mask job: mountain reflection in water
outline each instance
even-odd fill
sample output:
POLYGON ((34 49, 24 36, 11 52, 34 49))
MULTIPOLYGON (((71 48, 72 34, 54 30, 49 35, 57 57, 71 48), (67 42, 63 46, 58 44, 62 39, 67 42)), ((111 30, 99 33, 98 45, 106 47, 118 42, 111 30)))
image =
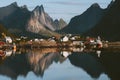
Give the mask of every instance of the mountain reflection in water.
POLYGON ((56 48, 42 48, 44 49, 35 50, 37 49, 29 50, 20 50, 14 54, 13 54, 9 57, 7 57, 3 59, 3 57, 0 58, 1 59, 0 62, 1 62, 0 67, 0 79, 4 79, 7 80, 11 78, 12 79, 24 80, 28 79, 33 79, 38 80, 36 79, 43 80, 71 80, 69 79, 78 80, 80 79, 85 80, 91 80, 95 79, 102 80, 119 80, 120 69, 120 54, 118 53, 112 53, 102 52, 99 57, 95 52, 82 52, 66 51, 66 49, 62 50, 60 50, 56 48))

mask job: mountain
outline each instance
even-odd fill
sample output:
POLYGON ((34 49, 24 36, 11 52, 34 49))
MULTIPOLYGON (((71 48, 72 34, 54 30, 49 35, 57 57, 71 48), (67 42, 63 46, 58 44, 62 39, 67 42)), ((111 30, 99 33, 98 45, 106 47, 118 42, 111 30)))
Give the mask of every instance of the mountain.
POLYGON ((12 37, 16 37, 15 36, 11 34, 11 33, 6 30, 8 29, 5 29, 4 24, 3 26, 2 22, 0 22, 0 39, 2 37, 2 33, 4 33, 8 36, 12 37))
POLYGON ((57 18, 54 22, 53 20, 44 10, 43 5, 39 6, 38 6, 32 11, 30 19, 28 21, 27 30, 34 33, 38 33, 42 34, 49 35, 51 34, 55 36, 57 33, 55 34, 56 33, 52 31, 63 29, 62 28, 67 25, 65 21, 63 19, 57 20, 57 18))
POLYGON ((3 21, 1 22, 5 24, 6 28, 10 32, 17 35, 18 36, 25 36, 32 37, 36 36, 34 37, 47 36, 58 36, 60 35, 52 31, 55 31, 56 28, 60 26, 55 25, 55 24, 53 20, 44 10, 43 6, 41 5, 42 6, 38 6, 32 11, 30 11, 28 10, 26 5, 19 7, 16 2, 13 3, 5 7, 1 7, 0 10, 0 20, 3 21))
POLYGON ((13 3, 5 7, 0 8, 0 20, 1 20, 8 16, 18 9, 18 6, 16 2, 13 3))
POLYGON ((54 26, 55 28, 54 23, 54 22, 52 18, 44 11, 43 5, 40 6, 38 6, 31 12, 30 17, 29 21, 28 19, 27 28, 26 26, 27 31, 35 33, 43 34, 44 36, 48 36, 52 35, 56 36, 58 34, 52 31, 56 31, 55 30, 54 26))
POLYGON ((33 32, 37 33, 43 30, 46 30, 47 27, 48 29, 54 31, 55 30, 53 26, 53 21, 51 17, 46 13, 45 12, 43 6, 41 5, 42 6, 38 6, 32 11, 30 19, 28 22, 27 30, 33 32))
POLYGON ((67 23, 61 18, 59 21, 57 18, 54 22, 55 26, 56 26, 55 30, 60 30, 64 28, 66 25, 67 27, 67 23))
POLYGON ((86 33, 85 35, 96 36, 94 37, 99 36, 100 36, 105 39, 112 41, 119 41, 120 39, 120 35, 119 37, 120 33, 120 30, 119 32, 120 28, 120 1, 119 0, 115 0, 115 1, 110 2, 113 3, 109 8, 109 9, 106 14, 97 25, 86 33))
POLYGON ((28 18, 29 20, 30 15, 30 11, 28 11, 28 9, 24 7, 18 7, 17 3, 15 2, 5 7, 0 8, 0 12, 4 13, 6 14, 2 15, 0 13, 1 18, 0 16, 0 19, 5 26, 6 29, 10 32, 18 36, 18 35, 22 35, 25 34, 26 30, 25 31, 25 26, 27 22, 28 18), (9 13, 6 13, 7 12, 9 13))
POLYGON ((105 13, 105 10, 100 8, 100 6, 96 3, 95 3, 89 7, 83 14, 73 17, 68 25, 59 32, 62 32, 74 34, 81 34, 85 32, 95 26, 101 19, 105 13))

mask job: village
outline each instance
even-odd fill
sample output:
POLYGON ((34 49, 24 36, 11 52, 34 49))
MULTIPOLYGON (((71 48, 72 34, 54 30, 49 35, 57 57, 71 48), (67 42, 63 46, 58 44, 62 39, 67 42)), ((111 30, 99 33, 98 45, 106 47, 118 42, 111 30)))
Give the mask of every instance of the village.
POLYGON ((100 36, 99 36, 96 38, 86 37, 84 38, 79 35, 75 35, 67 34, 63 36, 59 39, 58 39, 55 37, 54 36, 46 39, 40 38, 39 40, 38 38, 32 39, 28 39, 27 37, 21 36, 20 38, 16 38, 12 39, 11 37, 7 36, 3 33, 2 34, 3 38, 0 39, 0 55, 3 59, 4 58, 8 56, 11 56, 13 54, 17 54, 15 53, 21 54, 19 53, 25 52, 31 50, 39 50, 43 52, 43 50, 45 50, 44 53, 53 52, 60 52, 62 56, 66 57, 72 53, 75 52, 96 52, 99 57, 101 52, 101 51, 105 49, 111 51, 111 50, 115 51, 120 50, 120 45, 119 45, 120 43, 118 42, 111 42, 105 41, 100 38, 100 36))
MULTIPOLYGON (((42 39, 44 38, 39 39, 37 38, 33 39, 29 39, 26 37, 22 36, 19 38, 12 39, 11 37, 7 36, 3 33, 2 34, 3 38, 1 39, 0 40, 0 49, 10 48, 8 49, 17 48, 23 47, 26 48, 51 48, 55 47, 60 48, 75 47, 79 47, 90 48, 98 48, 107 47, 107 45, 106 45, 104 40, 104 43, 99 36, 96 38, 87 37, 85 38, 81 38, 81 36, 79 35, 74 35, 68 34, 63 36, 59 39, 58 39, 55 37, 54 36, 47 39, 42 39)), ((107 44, 107 40, 106 42, 107 44)))

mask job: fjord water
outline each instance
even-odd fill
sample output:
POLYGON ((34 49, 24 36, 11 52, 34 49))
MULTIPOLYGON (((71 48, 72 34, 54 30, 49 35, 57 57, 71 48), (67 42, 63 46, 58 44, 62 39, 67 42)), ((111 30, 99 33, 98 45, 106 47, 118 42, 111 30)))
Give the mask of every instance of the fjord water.
POLYGON ((0 80, 9 80, 13 79, 18 80, 119 80, 120 69, 120 53, 116 52, 103 52, 98 56, 99 55, 95 52, 81 52, 58 51, 50 49, 42 49, 38 50, 29 50, 19 51, 14 53, 13 52, 11 56, 7 57, 1 57, 0 64, 0 80), (68 54, 66 53, 68 52, 68 54), (63 54, 64 53, 66 54, 63 54))

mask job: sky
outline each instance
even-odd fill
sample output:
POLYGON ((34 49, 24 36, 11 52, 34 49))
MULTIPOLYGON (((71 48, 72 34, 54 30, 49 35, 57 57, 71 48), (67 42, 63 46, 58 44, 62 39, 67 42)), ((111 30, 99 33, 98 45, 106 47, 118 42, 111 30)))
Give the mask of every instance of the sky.
POLYGON ((47 12, 54 20, 57 19, 63 18, 67 23, 69 22, 71 18, 77 15, 80 15, 81 14, 94 3, 98 3, 101 7, 102 8, 106 8, 111 1, 112 0, 0 0, 0 7, 3 7, 8 5, 14 2, 17 2, 18 6, 28 5, 27 6, 30 11, 31 11, 38 5, 43 5, 45 10, 45 12, 47 12))

